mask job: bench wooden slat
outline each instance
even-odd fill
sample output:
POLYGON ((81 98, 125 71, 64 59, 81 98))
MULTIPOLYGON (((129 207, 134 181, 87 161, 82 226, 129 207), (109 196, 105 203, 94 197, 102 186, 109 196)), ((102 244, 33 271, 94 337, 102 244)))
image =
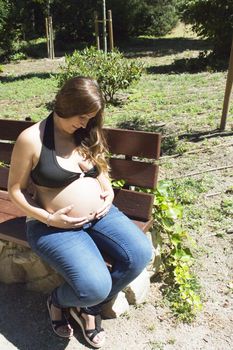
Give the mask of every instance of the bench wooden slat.
POLYGON ((24 121, 8 120, 0 119, 1 130, 0 137, 1 140, 8 140, 15 141, 20 133, 24 130, 35 123, 27 121, 24 121))
POLYGON ((8 176, 9 172, 9 168, 1 167, 1 164, 0 167, 0 189, 5 190, 7 190, 8 176))
POLYGON ((0 191, 0 223, 4 221, 5 219, 5 218, 10 216, 14 218, 15 217, 21 217, 26 215, 10 200, 9 195, 7 191, 0 191))
POLYGON ((6 164, 10 164, 11 156, 11 155, 13 148, 14 144, 10 143, 6 143, 0 142, 0 161, 6 163, 6 164))
POLYGON ((5 221, 0 223, 0 239, 1 239, 19 244, 24 246, 29 247, 26 237, 25 226, 25 216, 13 218, 9 215, 8 217, 5 217, 5 221))
POLYGON ((104 131, 106 136, 109 149, 112 154, 122 154, 130 156, 135 156, 145 158, 159 159, 160 153, 161 134, 157 133, 127 130, 106 128, 104 131))
POLYGON ((145 233, 150 229, 153 223, 153 219, 151 219, 145 222, 138 221, 136 220, 131 220, 145 233))
POLYGON ((116 180, 124 179, 126 182, 126 184, 136 186, 147 188, 154 188, 157 182, 158 172, 158 167, 156 164, 152 164, 143 162, 112 158, 110 159, 111 173, 111 177, 116 180))
MULTIPOLYGON (((119 129, 103 128, 106 136, 110 151, 115 154, 123 154, 131 156, 135 156, 147 158, 159 159, 160 154, 160 150, 161 134, 141 131, 136 131, 119 129), (132 137, 132 135, 137 135, 136 137, 132 137)), ((20 133, 25 129, 30 126, 34 124, 34 122, 28 121, 24 121, 8 120, 0 119, 1 129, 1 133, 0 140, 6 140, 15 141, 20 133)))
POLYGON ((115 192, 114 204, 129 217, 135 219, 142 221, 147 221, 149 220, 151 216, 151 212, 153 204, 154 196, 150 194, 136 192, 134 191, 121 189, 113 191, 115 192))
MULTIPOLYGON (((141 187, 150 188, 154 188, 157 182, 158 172, 158 166, 155 164, 146 163, 137 161, 128 161, 128 160, 112 158, 110 159, 111 173, 111 177, 116 180, 123 179, 125 180, 127 184, 141 187)), ((1 149, 0 154, 0 159, 6 163, 6 164, 10 164, 11 152, 13 145, 11 144, 4 144, 4 149, 1 149)), ((7 168, 2 168, 0 164, 0 188, 5 189, 7 188, 7 180, 9 169, 7 168)))

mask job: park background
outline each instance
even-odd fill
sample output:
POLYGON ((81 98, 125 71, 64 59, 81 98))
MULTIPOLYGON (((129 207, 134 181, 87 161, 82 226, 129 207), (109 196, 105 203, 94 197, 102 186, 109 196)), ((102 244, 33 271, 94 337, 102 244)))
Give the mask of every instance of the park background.
MULTIPOLYGON (((126 60, 140 62, 145 66, 140 79, 125 90, 117 90, 114 103, 107 104, 105 115, 105 125, 151 131, 161 132, 163 137, 160 165, 160 182, 169 184, 170 194, 182 207, 182 225, 192 239, 186 243, 192 251, 193 258, 192 271, 198 279, 203 307, 195 316, 191 323, 181 322, 172 311, 168 300, 163 295, 164 282, 161 275, 152 277, 150 294, 143 304, 131 307, 130 312, 115 320, 103 321, 109 337, 105 348, 118 349, 219 349, 232 349, 232 334, 233 317, 232 304, 233 279, 232 272, 232 223, 233 209, 232 152, 233 148, 232 135, 232 103, 224 132, 219 131, 231 47, 233 7, 232 1, 135 1, 106 1, 106 8, 112 10, 114 43, 126 60)), ((72 55, 74 50, 82 50, 95 44, 93 15, 96 10, 102 17, 102 1, 21 1, 0 1, 0 51, 1 59, 0 90, 1 118, 24 120, 27 116, 36 121, 45 118, 51 109, 54 96, 58 88, 57 76, 65 62, 64 54, 72 55), (48 14, 53 17, 55 60, 48 59, 45 32, 45 18, 48 14)), ((64 349, 87 348, 83 343, 81 333, 76 334, 80 345, 75 338, 67 344, 51 334, 43 294, 26 291, 23 286, 0 284, 1 303, 0 329, 2 349, 39 349, 64 349)))

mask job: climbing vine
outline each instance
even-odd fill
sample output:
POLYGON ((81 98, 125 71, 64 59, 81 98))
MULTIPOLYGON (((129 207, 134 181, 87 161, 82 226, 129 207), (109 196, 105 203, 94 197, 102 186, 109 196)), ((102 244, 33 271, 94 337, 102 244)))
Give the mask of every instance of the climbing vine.
POLYGON ((172 195, 172 183, 168 181, 160 181, 157 188, 154 192, 155 196, 153 211, 154 222, 152 234, 160 234, 162 238, 162 257, 161 272, 165 286, 163 293, 169 302, 172 310, 179 319, 186 322, 190 322, 202 308, 202 304, 200 294, 200 287, 196 277, 191 268, 194 262, 194 258, 189 247, 193 244, 192 240, 182 225, 183 208, 172 195))
MULTIPOLYGON (((187 232, 182 225, 183 210, 183 206, 179 204, 174 195, 171 181, 160 181, 155 190, 136 188, 135 190, 142 192, 150 193, 155 195, 153 210, 153 226, 151 230, 152 236, 156 236, 154 240, 161 242, 161 264, 159 272, 162 277, 163 283, 162 291, 164 296, 169 303, 171 310, 178 319, 187 322, 191 322, 195 317, 198 311, 202 310, 202 304, 200 294, 200 287, 198 283, 197 278, 192 271, 192 267, 194 260, 190 247, 193 243, 187 232)), ((112 183, 114 188, 121 188, 124 184, 124 180, 119 180, 112 183)))

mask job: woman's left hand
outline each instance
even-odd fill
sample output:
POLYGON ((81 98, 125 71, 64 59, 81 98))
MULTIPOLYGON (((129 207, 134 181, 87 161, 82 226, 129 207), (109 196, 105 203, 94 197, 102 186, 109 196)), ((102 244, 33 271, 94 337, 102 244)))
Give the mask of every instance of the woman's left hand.
POLYGON ((102 192, 101 197, 102 198, 104 199, 104 206, 99 209, 96 213, 96 218, 98 219, 106 215, 108 212, 112 204, 114 197, 114 192, 109 190, 110 191, 106 191, 102 192))

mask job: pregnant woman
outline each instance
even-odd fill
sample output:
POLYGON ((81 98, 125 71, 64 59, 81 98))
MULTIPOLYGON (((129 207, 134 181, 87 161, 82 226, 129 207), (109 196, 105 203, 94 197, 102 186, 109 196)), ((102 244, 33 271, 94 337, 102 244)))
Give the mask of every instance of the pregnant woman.
POLYGON ((53 330, 58 336, 70 338, 74 333, 64 310, 69 308, 70 313, 80 326, 87 342, 97 349, 105 342, 105 334, 101 324, 101 305, 109 300, 139 275, 151 258, 151 246, 145 235, 121 212, 112 203, 114 195, 108 175, 109 167, 105 157, 107 150, 102 128, 103 122, 104 100, 96 80, 85 77, 76 77, 67 81, 56 96, 54 110, 47 118, 23 131, 17 139, 12 156, 8 188, 11 200, 27 215, 27 238, 32 249, 45 261, 64 277, 65 282, 53 291, 48 297, 47 304, 53 330), (101 253, 107 253, 114 261, 111 272, 107 267, 101 253), (29 195, 27 189, 31 180, 34 185, 34 196, 29 195))

